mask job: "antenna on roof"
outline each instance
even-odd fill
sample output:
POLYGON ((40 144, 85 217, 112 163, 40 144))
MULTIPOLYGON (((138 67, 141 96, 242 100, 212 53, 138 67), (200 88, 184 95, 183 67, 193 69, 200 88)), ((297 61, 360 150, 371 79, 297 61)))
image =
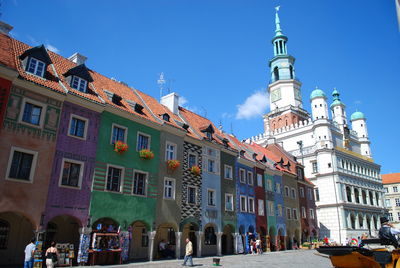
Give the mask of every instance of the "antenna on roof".
POLYGON ((201 108, 202 109, 204 113, 203 112, 203 117, 207 118, 207 111, 202 105, 201 108))
POLYGON ((230 126, 230 130, 231 134, 235 134, 233 132, 233 123, 231 122, 230 126))
POLYGON ((220 118, 219 122, 219 126, 218 129, 222 131, 223 127, 222 125, 222 121, 220 118))
POLYGON ((168 91, 168 94, 171 93, 171 89, 173 88, 173 82, 175 82, 175 80, 173 79, 169 79, 167 80, 168 82, 168 89, 167 87, 168 91))
POLYGON ((165 83, 164 74, 165 73, 161 72, 158 80, 157 81, 158 86, 159 84, 160 92, 160 100, 163 95, 163 91, 165 83))

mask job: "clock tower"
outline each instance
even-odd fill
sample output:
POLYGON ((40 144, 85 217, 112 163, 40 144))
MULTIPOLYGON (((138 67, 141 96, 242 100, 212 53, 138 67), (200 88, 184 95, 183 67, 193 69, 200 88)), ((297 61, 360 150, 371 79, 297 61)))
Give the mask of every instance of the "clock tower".
POLYGON ((268 91, 270 98, 270 112, 264 116, 265 128, 265 132, 268 133, 277 129, 294 124, 309 118, 308 112, 304 110, 301 95, 301 82, 296 78, 294 66, 295 58, 288 54, 287 47, 288 38, 282 32, 280 25, 280 19, 278 14, 279 6, 276 9, 275 22, 276 26, 275 35, 272 40, 274 56, 269 62, 269 64, 271 75, 270 83, 268 87, 268 91))

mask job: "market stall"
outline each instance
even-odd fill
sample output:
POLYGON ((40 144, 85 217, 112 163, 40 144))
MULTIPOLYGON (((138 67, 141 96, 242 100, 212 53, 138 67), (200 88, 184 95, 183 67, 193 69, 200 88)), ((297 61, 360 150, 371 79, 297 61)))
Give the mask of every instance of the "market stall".
POLYGON ((120 240, 118 232, 103 232, 99 231, 92 233, 91 241, 91 247, 89 250, 89 264, 92 265, 118 264, 122 263, 121 255, 122 251, 120 247, 120 240))

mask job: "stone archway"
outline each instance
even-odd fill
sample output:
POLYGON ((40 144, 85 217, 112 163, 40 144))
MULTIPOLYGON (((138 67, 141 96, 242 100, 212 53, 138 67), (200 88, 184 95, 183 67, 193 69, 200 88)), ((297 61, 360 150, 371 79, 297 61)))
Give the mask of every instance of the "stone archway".
POLYGON ((129 250, 129 259, 134 260, 144 260, 148 259, 149 243, 148 231, 149 229, 148 225, 144 222, 140 221, 134 221, 129 227, 129 229, 131 233, 131 238, 129 250))
POLYGON ((176 237, 176 233, 178 229, 176 225, 171 223, 163 223, 157 226, 155 237, 154 240, 154 255, 153 253, 154 258, 159 259, 163 257, 160 252, 159 249, 159 245, 162 240, 166 242, 167 244, 169 249, 174 252, 175 256, 176 255, 177 245, 178 242, 176 237))
POLYGON ((99 232, 100 230, 104 231, 115 232, 118 230, 119 224, 118 222, 111 218, 104 217, 104 218, 97 219, 92 225, 93 232, 94 231, 98 230, 99 232))
POLYGON ((35 225, 29 218, 22 214, 17 212, 2 212, 0 215, 0 233, 1 237, 0 242, 0 264, 8 266, 19 265, 19 266, 23 263, 24 259, 24 252, 25 246, 29 243, 31 239, 35 237, 34 228, 35 225))
POLYGON ((285 233, 283 229, 281 228, 278 229, 277 245, 279 249, 280 250, 284 250, 286 249, 285 240, 285 233))
POLYGON ((202 255, 204 256, 208 256, 217 255, 218 251, 217 246, 217 236, 218 230, 216 225, 212 223, 209 223, 205 225, 204 230, 204 237, 202 255))
POLYGON ((274 226, 272 226, 269 228, 268 237, 269 247, 271 251, 275 251, 277 250, 276 239, 277 238, 276 235, 276 230, 274 226))
POLYGON ((234 239, 233 235, 234 231, 234 227, 232 225, 228 224, 229 225, 225 225, 223 229, 223 233, 221 239, 222 239, 221 244, 222 248, 221 249, 222 255, 226 255, 233 254, 234 252, 234 239))
POLYGON ((266 251, 267 247, 267 243, 266 238, 267 235, 265 227, 261 226, 260 229, 260 233, 258 234, 261 240, 261 249, 262 251, 266 251))
POLYGON ((180 256, 184 256, 185 254, 185 252, 186 238, 190 238, 188 239, 192 242, 193 248, 193 256, 197 256, 197 252, 198 242, 196 232, 200 231, 199 230, 199 225, 193 222, 189 222, 184 225, 183 224, 182 230, 181 245, 180 256))

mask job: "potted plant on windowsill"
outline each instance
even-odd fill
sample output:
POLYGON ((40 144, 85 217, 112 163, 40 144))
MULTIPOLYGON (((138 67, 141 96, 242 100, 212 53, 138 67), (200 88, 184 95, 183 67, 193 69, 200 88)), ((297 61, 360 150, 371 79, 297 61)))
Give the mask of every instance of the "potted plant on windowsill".
POLYGON ((180 161, 178 160, 168 160, 167 163, 167 168, 172 171, 175 171, 180 165, 180 161))
POLYGON ((140 158, 144 159, 148 159, 149 160, 154 158, 154 154, 151 150, 147 149, 143 149, 139 151, 139 154, 140 158))
POLYGON ((122 153, 128 150, 128 145, 125 143, 121 141, 116 141, 114 145, 114 151, 121 154, 122 153))
POLYGON ((197 176, 199 176, 201 172, 201 170, 199 166, 198 166, 195 165, 191 167, 190 170, 191 173, 197 176))

